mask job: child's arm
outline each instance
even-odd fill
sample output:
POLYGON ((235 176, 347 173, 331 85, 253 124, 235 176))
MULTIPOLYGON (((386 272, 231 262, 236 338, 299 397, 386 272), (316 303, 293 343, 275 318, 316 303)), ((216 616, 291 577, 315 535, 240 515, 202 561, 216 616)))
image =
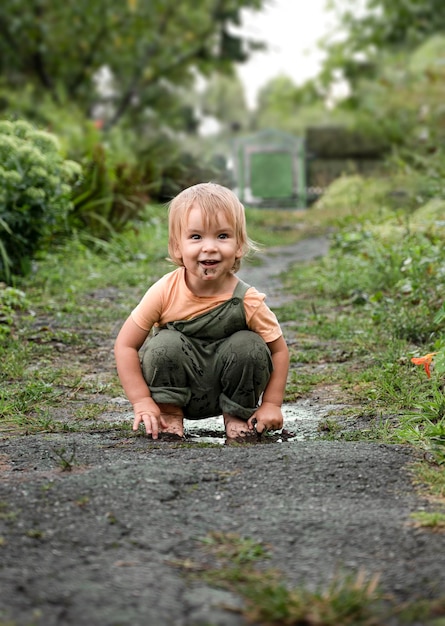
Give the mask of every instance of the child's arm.
POLYGON ((266 429, 276 430, 282 428, 283 424, 283 418, 281 408, 283 402, 289 366, 289 354, 287 346, 283 336, 276 340, 267 344, 270 350, 273 364, 273 371, 264 392, 261 405, 248 421, 249 428, 253 429, 253 420, 256 419, 256 428, 259 433, 266 429))
POLYGON ((137 430, 141 421, 145 424, 147 434, 152 434, 153 439, 158 438, 159 425, 166 427, 160 416, 160 411, 158 406, 151 397, 150 391, 143 376, 138 352, 149 333, 141 328, 129 317, 122 327, 116 340, 114 350, 118 374, 123 388, 129 400, 133 406, 134 414, 133 430, 137 430))

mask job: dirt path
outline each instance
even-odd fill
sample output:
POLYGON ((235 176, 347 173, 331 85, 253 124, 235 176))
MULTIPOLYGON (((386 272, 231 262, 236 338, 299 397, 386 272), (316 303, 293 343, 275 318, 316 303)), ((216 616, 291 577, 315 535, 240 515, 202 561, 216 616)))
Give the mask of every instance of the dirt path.
MULTIPOLYGON (((369 575, 380 574, 381 588, 399 603, 442 595, 445 585, 445 536, 420 530, 409 523, 410 513, 428 505, 413 489, 408 468, 414 456, 408 447, 363 443, 345 443, 309 440, 238 446, 201 446, 194 441, 184 444, 157 442, 104 429, 102 433, 41 434, 22 437, 3 436, 0 445, 0 624, 50 626, 152 626, 236 626, 246 623, 239 610, 243 603, 235 593, 218 589, 206 580, 205 571, 214 561, 204 540, 215 530, 228 540, 235 534, 266 545, 269 557, 258 563, 259 568, 276 568, 282 572, 282 581, 294 587, 327 585, 336 574, 364 569, 369 575)), ((275 285, 274 298, 281 299, 277 274, 294 260, 289 249, 283 254, 275 251, 261 271, 261 278, 275 285)), ((324 252, 321 239, 296 245, 292 251, 298 261, 324 252)))

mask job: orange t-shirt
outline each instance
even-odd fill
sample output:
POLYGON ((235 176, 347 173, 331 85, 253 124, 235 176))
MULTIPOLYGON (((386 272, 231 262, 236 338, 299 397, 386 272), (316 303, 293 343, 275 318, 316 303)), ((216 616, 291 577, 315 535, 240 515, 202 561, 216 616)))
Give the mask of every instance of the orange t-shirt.
MULTIPOLYGON (((163 326, 169 322, 184 320, 188 320, 207 312, 231 298, 234 292, 205 297, 195 296, 187 286, 185 279, 185 268, 181 267, 165 275, 150 287, 140 302, 131 313, 132 320, 141 328, 149 332, 153 326, 163 326)), ((265 295, 257 291, 253 286, 247 290, 243 301, 245 310, 247 327, 261 336, 265 342, 269 343, 279 338, 282 334, 281 328, 275 315, 265 303, 265 295)))

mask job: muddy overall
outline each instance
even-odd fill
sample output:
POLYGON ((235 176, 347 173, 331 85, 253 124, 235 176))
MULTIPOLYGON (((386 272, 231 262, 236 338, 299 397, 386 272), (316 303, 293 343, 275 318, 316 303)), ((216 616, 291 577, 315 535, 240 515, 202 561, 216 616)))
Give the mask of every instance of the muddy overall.
POLYGON ((227 414, 246 420, 254 413, 272 372, 272 362, 269 348, 260 335, 247 329, 243 300, 249 286, 239 281, 230 299, 208 312, 189 320, 168 323, 146 342, 141 361, 143 374, 155 402, 171 404, 181 407, 186 418, 197 419, 227 414))

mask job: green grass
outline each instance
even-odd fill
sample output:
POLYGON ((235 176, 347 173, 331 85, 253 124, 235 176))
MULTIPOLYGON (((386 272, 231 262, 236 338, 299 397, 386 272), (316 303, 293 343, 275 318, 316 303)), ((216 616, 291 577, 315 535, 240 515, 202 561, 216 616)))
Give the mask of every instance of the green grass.
POLYGON ((272 209, 264 209, 246 208, 246 217, 248 226, 249 236, 262 247, 270 247, 286 245, 293 243, 304 235, 304 212, 294 210, 272 209))
POLYGON ((381 626, 396 616, 404 617, 402 623, 415 623, 419 616, 424 624, 435 624, 433 618, 444 614, 444 599, 426 603, 410 603, 399 607, 379 589, 379 575, 370 574, 361 569, 355 572, 338 571, 327 584, 312 588, 306 586, 294 587, 286 584, 280 571, 267 566, 271 555, 271 547, 248 537, 242 537, 234 533, 213 532, 199 540, 191 558, 171 561, 170 565, 180 569, 186 577, 194 581, 198 580, 213 587, 226 589, 242 598, 243 604, 239 611, 249 623, 274 626, 381 626))
POLYGON ((410 517, 414 521, 415 525, 424 528, 428 528, 435 531, 445 531, 445 512, 437 512, 417 511, 419 512, 412 513, 410 517))

